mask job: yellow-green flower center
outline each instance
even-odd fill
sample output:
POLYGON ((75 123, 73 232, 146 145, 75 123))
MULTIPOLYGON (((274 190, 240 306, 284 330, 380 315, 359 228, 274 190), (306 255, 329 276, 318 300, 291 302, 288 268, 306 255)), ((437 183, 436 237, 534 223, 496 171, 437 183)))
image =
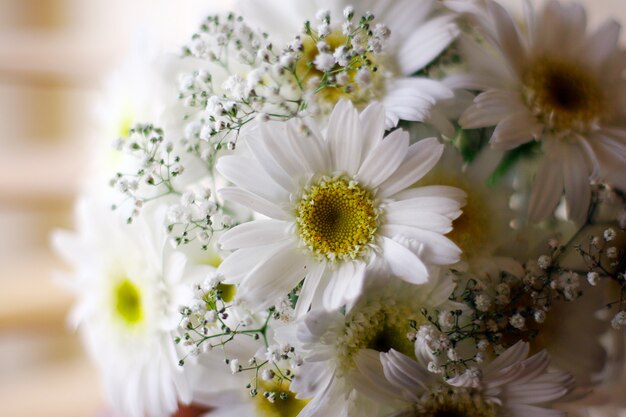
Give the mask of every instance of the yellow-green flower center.
POLYGON ((429 393, 425 395, 415 408, 415 417, 497 417, 499 414, 496 405, 486 402, 480 394, 467 389, 441 386, 441 387, 432 389, 429 393))
POLYGON ((343 335, 337 340, 339 371, 348 372, 355 366, 354 360, 357 354, 364 349, 369 349, 381 352, 387 352, 392 349, 400 352, 410 357, 415 357, 413 342, 409 340, 407 334, 411 331, 410 320, 414 320, 419 324, 424 323, 423 316, 417 312, 419 307, 396 304, 391 300, 381 300, 366 305, 357 309, 347 317, 343 335))
POLYGON ((362 252, 374 239, 378 224, 378 216, 377 207, 370 192, 361 187, 358 183, 340 178, 334 178, 321 181, 307 190, 296 207, 296 221, 300 237, 305 246, 311 250, 316 256, 325 257, 331 261, 353 259, 359 256, 362 252))
MULTIPOLYGON (((372 88, 362 89, 355 84, 356 68, 363 66, 368 66, 366 60, 370 62, 375 58, 369 52, 365 57, 357 55, 353 59, 352 68, 347 71, 347 85, 351 85, 352 89, 341 85, 332 84, 316 92, 316 96, 322 104, 326 105, 331 109, 340 99, 347 99, 351 101, 356 105, 368 103, 377 93, 383 89, 382 85, 383 79, 379 76, 379 72, 372 73, 372 88)), ((303 50, 302 56, 296 63, 295 74, 301 81, 302 85, 307 85, 312 79, 316 78, 323 79, 324 73, 315 67, 314 63, 317 57, 320 53, 316 42, 310 37, 305 37, 302 42, 303 50)), ((329 46, 329 53, 333 53, 341 46, 347 45, 348 41, 348 37, 336 29, 322 40, 329 46)), ((341 68, 337 63, 331 72, 336 72, 341 68)))
POLYGON ((114 289, 114 309, 120 319, 128 326, 133 326, 141 322, 143 318, 143 310, 141 292, 137 285, 128 279, 122 279, 114 289))
POLYGON ((602 91, 597 81, 588 70, 575 63, 545 57, 537 60, 524 74, 524 81, 527 91, 527 99, 533 110, 546 126, 559 130, 586 129, 601 116, 604 105, 604 100, 602 91))
POLYGON ((271 382, 259 381, 259 393, 254 398, 257 414, 261 417, 296 417, 308 402, 308 400, 304 400, 296 399, 294 393, 289 390, 289 384, 285 382, 281 383, 274 381, 271 382), (278 395, 271 401, 261 394, 265 392, 279 392, 284 394, 282 398, 278 395))

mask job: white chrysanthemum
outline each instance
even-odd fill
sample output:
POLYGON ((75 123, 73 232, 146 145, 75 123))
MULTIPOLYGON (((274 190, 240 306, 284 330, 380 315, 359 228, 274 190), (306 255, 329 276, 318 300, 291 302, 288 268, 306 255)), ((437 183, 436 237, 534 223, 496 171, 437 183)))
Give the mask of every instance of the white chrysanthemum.
POLYGON ((567 413, 542 407, 547 403, 560 399, 569 392, 572 386, 572 379, 566 372, 548 372, 549 358, 545 351, 529 357, 529 345, 524 342, 520 342, 508 349, 492 362, 480 368, 469 369, 463 374, 443 382, 440 376, 429 372, 427 364, 416 348, 418 362, 395 350, 377 355, 363 354, 358 357, 358 365, 364 377, 373 388, 367 393, 370 397, 393 404, 393 400, 404 402, 403 411, 397 411, 391 415, 395 417, 410 417, 418 415, 422 417, 453 416, 476 417, 495 417, 499 416, 516 417, 565 417, 567 413))
POLYGON ((59 232, 53 236, 56 249, 74 266, 74 278, 68 282, 79 298, 71 316, 72 322, 79 328, 94 361, 99 365, 110 402, 119 412, 132 417, 165 417, 174 412, 179 402, 190 402, 191 391, 182 369, 178 365, 178 355, 175 348, 174 339, 180 316, 178 306, 184 304, 192 287, 183 280, 186 264, 185 256, 167 249, 165 233, 160 233, 162 224, 156 222, 152 225, 142 219, 128 226, 103 203, 84 199, 78 206, 78 234, 59 232))
POLYGON ((586 33, 586 14, 580 4, 563 5, 553 0, 539 11, 528 10, 525 30, 520 29, 502 6, 490 0, 485 13, 479 13, 491 51, 464 39, 465 55, 473 74, 456 74, 447 80, 449 86, 483 91, 459 120, 465 129, 497 125, 490 142, 498 149, 512 149, 535 140, 541 142, 543 154, 535 179, 530 201, 530 220, 539 221, 554 212, 564 190, 569 218, 577 222, 585 221, 591 197, 590 180, 601 180, 625 189, 623 172, 626 159, 626 129, 624 122, 626 103, 626 81, 623 75, 626 64, 624 52, 617 43, 621 26, 614 21, 609 21, 590 34, 586 33))
MULTIPOLYGON (((381 277, 370 285, 359 300, 345 314, 337 311, 312 310, 298 321, 277 331, 277 338, 290 341, 305 360, 297 370, 290 388, 298 394, 297 398, 311 399, 300 415, 309 416, 346 415, 373 416, 379 415, 380 405, 368 398, 367 391, 372 388, 357 369, 357 357, 365 351, 377 357, 377 352, 386 352, 393 349, 413 355, 414 343, 409 337, 412 331, 410 320, 422 325, 426 321, 420 310, 437 308, 456 309, 457 305, 447 301, 455 286, 451 279, 441 274, 430 283, 417 287, 392 278, 385 282, 381 277)), ((438 271, 433 271, 433 275, 438 275, 438 271)))
POLYGON ((297 309, 302 314, 315 299, 331 310, 360 295, 366 267, 376 259, 384 260, 391 271, 403 280, 418 284, 428 280, 427 264, 445 265, 459 261, 459 248, 443 235, 451 230, 451 221, 459 216, 464 194, 461 190, 448 186, 409 187, 425 175, 439 159, 443 148, 433 137, 409 146, 409 134, 399 129, 384 138, 384 111, 379 104, 370 105, 360 116, 350 102, 342 101, 334 108, 324 137, 311 127, 306 134, 298 130, 299 124, 296 120, 283 124, 262 124, 260 136, 246 141, 253 157, 227 156, 220 158, 217 168, 223 176, 235 183, 237 187, 221 189, 224 199, 240 203, 270 218, 241 224, 223 234, 220 240, 223 249, 236 251, 220 265, 220 272, 232 283, 240 283, 238 296, 259 308, 269 307, 304 280, 297 309))
MULTIPOLYGON (((324 26, 323 18, 330 17, 330 26, 316 29, 329 33, 327 40, 332 52, 337 52, 346 39, 342 27, 346 14, 351 10, 354 17, 352 25, 356 27, 360 17, 370 13, 376 16, 371 29, 376 32, 376 24, 383 24, 391 32, 381 52, 370 57, 377 66, 377 72, 369 74, 367 88, 347 94, 339 92, 328 94, 324 92, 318 98, 322 101, 319 105, 330 109, 341 98, 351 99, 356 104, 365 104, 359 100, 363 91, 384 104, 386 112, 386 128, 395 127, 400 120, 437 122, 441 115, 431 114, 432 106, 436 101, 453 97, 452 92, 441 83, 425 78, 412 76, 439 56, 457 36, 459 31, 453 14, 444 12, 436 6, 434 0, 412 0, 360 1, 338 0, 288 1, 272 0, 261 2, 250 0, 238 2, 237 11, 249 21, 268 33, 271 39, 277 39, 283 42, 291 42, 296 35, 300 34, 305 21, 310 21, 314 30, 319 25, 324 26), (276 21, 282 22, 278 27, 276 21)), ((324 61, 333 56, 329 53, 321 53, 313 42, 303 42, 304 56, 311 58, 311 62, 324 61)), ((354 74, 355 79, 359 81, 360 74, 354 74)), ((309 73, 308 77, 313 78, 316 74, 309 73)))

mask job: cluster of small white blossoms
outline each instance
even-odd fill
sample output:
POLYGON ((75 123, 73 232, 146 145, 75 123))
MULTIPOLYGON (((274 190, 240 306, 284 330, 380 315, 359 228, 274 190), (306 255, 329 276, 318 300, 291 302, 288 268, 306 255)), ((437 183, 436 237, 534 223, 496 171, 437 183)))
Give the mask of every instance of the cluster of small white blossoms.
POLYGON ((626 326, 626 272, 625 268, 626 252, 623 247, 616 246, 615 240, 624 239, 626 229, 625 225, 619 224, 620 229, 610 228, 605 229, 601 236, 595 235, 589 236, 587 243, 576 245, 575 249, 582 259, 585 264, 588 271, 586 275, 586 279, 591 286, 597 286, 603 280, 611 280, 619 285, 619 296, 617 300, 607 303, 607 308, 617 310, 611 321, 612 327, 618 330, 626 326))
POLYGON ((190 305, 181 307, 180 312, 182 317, 179 326, 181 334, 174 339, 175 343, 181 346, 185 354, 179 362, 179 366, 184 366, 187 361, 193 361, 201 355, 210 354, 215 350, 217 354, 213 359, 218 360, 219 355, 232 374, 242 374, 241 379, 252 398, 260 394, 271 403, 277 400, 285 400, 294 395, 287 390, 293 374, 291 369, 297 369, 302 363, 302 359, 289 344, 280 344, 272 343, 273 322, 282 320, 282 314, 277 308, 271 308, 263 314, 255 315, 233 302, 236 291, 235 286, 223 283, 224 279, 219 273, 211 272, 202 283, 194 284, 194 296, 190 305), (229 344, 242 344, 242 338, 249 339, 248 357, 237 357, 229 355, 229 344))
POLYGON ((225 230, 233 225, 234 221, 229 215, 225 213, 224 208, 214 199, 210 188, 205 188, 199 191, 189 190, 180 195, 179 203, 171 205, 168 210, 167 217, 167 229, 174 241, 177 245, 188 244, 195 240, 199 241, 202 249, 207 250, 210 243, 215 233, 225 230))
MULTIPOLYGON (((180 161, 181 157, 174 153, 175 145, 165 140, 163 130, 150 124, 142 124, 132 127, 129 131, 128 138, 120 138, 115 141, 113 146, 118 151, 131 156, 132 160, 129 169, 130 173, 117 172, 109 184, 117 190, 133 203, 134 207, 128 218, 128 222, 139 215, 141 209, 145 203, 165 196, 175 192, 172 180, 183 173, 184 168, 180 161)), ((113 207, 114 208, 127 202, 125 201, 113 207)))
MULTIPOLYGON (((114 210, 120 208, 126 215, 128 203, 133 206, 126 221, 132 222, 140 213, 145 204, 156 200, 167 201, 168 208, 166 222, 166 227, 175 245, 187 244, 195 240, 201 243, 201 247, 206 250, 214 234, 233 225, 234 221, 227 213, 212 191, 216 187, 213 180, 211 187, 190 184, 188 180, 176 182, 184 174, 190 158, 184 160, 181 156, 194 151, 189 149, 181 150, 177 144, 167 139, 164 130, 149 124, 139 124, 131 127, 127 138, 119 138, 114 143, 114 148, 128 158, 122 162, 121 166, 127 172, 117 172, 109 184, 125 198, 112 206, 114 210)), ((211 168, 202 163, 207 171, 211 168)))
POLYGON ((344 21, 341 26, 341 32, 332 32, 330 11, 318 12, 316 23, 305 22, 303 32, 288 45, 282 46, 273 44, 269 35, 257 32, 248 26, 242 17, 231 14, 224 18, 217 16, 208 17, 197 33, 193 35, 191 43, 184 48, 183 55, 196 58, 213 64, 232 75, 221 81, 205 69, 182 76, 180 80, 180 97, 186 106, 198 111, 189 117, 186 138, 190 143, 209 142, 211 150, 233 149, 242 129, 254 120, 285 120, 304 115, 314 115, 323 110, 330 110, 340 97, 350 97, 353 101, 366 103, 374 99, 372 90, 368 88, 379 70, 376 55, 383 51, 385 41, 390 35, 389 29, 381 23, 373 24, 374 16, 369 14, 356 18, 353 8, 349 7, 344 10, 344 21), (239 75, 238 68, 244 68, 246 76, 239 75))
POLYGON ((476 276, 469 272, 451 271, 457 284, 456 289, 450 300, 460 303, 458 310, 444 310, 424 311, 423 314, 429 323, 420 326, 415 322, 410 323, 414 330, 406 336, 426 346, 433 358, 428 367, 431 372, 442 374, 446 378, 456 377, 477 364, 484 362, 487 352, 498 355, 516 341, 523 340, 531 341, 538 336, 553 304, 559 300, 574 301, 581 296, 580 279, 577 273, 559 267, 558 260, 563 248, 556 245, 552 250, 550 255, 542 255, 536 260, 529 260, 525 266, 525 274, 520 276, 504 271, 488 280, 476 276), (467 355, 469 345, 475 348, 468 351, 472 353, 467 355), (464 351, 464 355, 459 354, 459 348, 464 351))

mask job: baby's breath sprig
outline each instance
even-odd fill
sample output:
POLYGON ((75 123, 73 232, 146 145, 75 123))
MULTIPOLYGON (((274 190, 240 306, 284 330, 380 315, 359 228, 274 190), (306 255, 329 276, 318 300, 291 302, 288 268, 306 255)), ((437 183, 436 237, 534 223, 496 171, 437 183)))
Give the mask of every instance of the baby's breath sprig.
POLYGON ((560 267, 558 261, 562 248, 553 244, 550 254, 540 256, 537 260, 532 260, 526 263, 524 276, 518 276, 502 270, 497 278, 485 279, 466 272, 452 271, 456 276, 457 288, 449 299, 466 307, 462 309, 426 311, 421 312, 429 324, 420 326, 412 322, 415 338, 421 338, 435 359, 428 368, 433 372, 442 374, 447 379, 463 373, 471 364, 482 363, 488 349, 497 355, 520 340, 532 341, 542 330, 542 326, 550 309, 557 300, 573 301, 582 295, 579 273, 560 267), (464 357, 459 354, 459 347, 471 343, 476 347, 470 357, 464 357))
POLYGON ((182 346, 186 353, 179 363, 182 367, 189 358, 193 358, 218 348, 225 354, 224 362, 233 374, 244 373, 251 375, 246 387, 253 398, 260 393, 269 401, 283 400, 292 395, 288 389, 292 376, 292 368, 302 365, 302 359, 290 345, 280 345, 270 344, 269 334, 271 321, 281 319, 281 313, 274 306, 259 318, 247 314, 242 315, 242 309, 232 303, 236 289, 234 285, 223 284, 223 277, 216 273, 211 275, 202 283, 194 286, 196 296, 192 305, 181 307, 181 320, 179 325, 182 336, 176 338, 175 343, 182 346), (241 358, 229 357, 227 346, 232 342, 237 344, 240 338, 250 338, 259 342, 260 349, 244 364, 241 358))
POLYGON ((367 88, 373 83, 382 81, 376 57, 382 50, 390 32, 383 24, 373 24, 374 16, 369 13, 356 20, 352 8, 346 8, 341 29, 333 28, 329 11, 322 11, 317 15, 318 23, 317 28, 310 21, 305 22, 303 32, 286 45, 278 49, 265 33, 260 33, 250 28, 240 16, 230 14, 225 17, 210 16, 183 50, 183 56, 204 60, 216 65, 214 70, 199 70, 183 76, 180 81, 180 98, 188 108, 194 109, 196 113, 186 116, 190 119, 189 139, 206 141, 212 145, 209 149, 215 153, 223 149, 233 149, 244 128, 254 120, 287 120, 305 115, 314 115, 331 108, 341 97, 364 103, 372 99, 373 89, 367 88), (221 71, 228 75, 224 82, 217 83, 216 79, 221 71))
POLYGON ((616 308, 617 312, 614 316, 611 322, 612 326, 616 329, 626 328, 626 275, 625 271, 626 263, 626 251, 616 243, 624 240, 624 230, 616 231, 612 226, 603 231, 602 236, 590 236, 585 244, 576 245, 575 249, 580 255, 587 266, 587 279, 590 285, 596 286, 601 279, 609 279, 617 283, 619 287, 619 296, 617 300, 612 301, 607 304, 607 308, 612 309, 616 308))
MULTIPOLYGON (((163 130, 150 124, 138 124, 131 128, 127 139, 120 139, 115 142, 116 149, 135 158, 137 163, 133 164, 136 168, 134 172, 130 173, 117 172, 109 184, 127 197, 124 201, 131 200, 135 207, 127 220, 129 224, 139 213, 144 204, 150 201, 174 194, 180 194, 173 185, 173 179, 182 174, 184 169, 179 156, 174 154, 174 144, 165 140, 163 130), (146 187, 151 190, 146 192, 146 187)), ((112 209, 116 209, 119 205, 114 205, 112 209)))
MULTIPOLYGON (((214 234, 234 225, 234 221, 226 214, 222 205, 215 197, 212 191, 215 186, 214 182, 210 187, 198 187, 190 190, 188 185, 183 186, 174 180, 184 174, 185 169, 182 158, 178 155, 177 151, 194 153, 197 149, 183 141, 180 145, 166 140, 164 130, 149 124, 139 124, 131 128, 128 138, 118 140, 115 145, 118 150, 133 160, 128 162, 133 171, 129 173, 118 172, 109 183, 126 197, 121 203, 113 205, 113 209, 119 208, 130 200, 133 204, 133 208, 127 220, 129 224, 140 214, 140 210, 149 202, 171 197, 166 203, 169 207, 166 228, 176 245, 186 244, 198 240, 202 249, 207 250, 214 234)), ((203 166, 210 171, 214 168, 207 161, 203 161, 203 166)))
POLYGON ((220 204, 212 199, 212 194, 211 189, 207 188, 199 192, 187 191, 181 195, 179 204, 170 205, 167 218, 167 231, 174 240, 177 245, 186 244, 197 240, 203 250, 207 250, 212 239, 215 233, 229 228, 234 225, 232 218, 226 214, 220 204))

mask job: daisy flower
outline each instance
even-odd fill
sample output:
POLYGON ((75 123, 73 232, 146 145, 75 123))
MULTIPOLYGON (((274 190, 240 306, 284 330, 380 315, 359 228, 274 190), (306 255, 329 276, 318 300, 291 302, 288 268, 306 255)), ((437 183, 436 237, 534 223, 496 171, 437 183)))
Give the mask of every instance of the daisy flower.
POLYGON ((417 361, 395 350, 374 355, 363 354, 358 358, 359 368, 372 388, 368 394, 388 403, 392 399, 404 402, 403 410, 389 415, 396 417, 408 417, 417 415, 426 417, 463 415, 469 417, 495 417, 499 416, 516 417, 565 417, 567 413, 542 407, 542 405, 558 400, 567 394, 572 386, 572 378, 566 372, 548 372, 549 358, 545 350, 528 358, 529 343, 519 342, 490 363, 480 368, 473 368, 458 376, 443 382, 440 376, 429 372, 425 360, 416 348, 417 361), (380 367, 382 361, 382 373, 380 367))
POLYGON ((415 286, 385 275, 376 277, 363 294, 346 313, 340 311, 312 310, 299 320, 277 331, 276 338, 284 342, 289 341, 303 358, 303 364, 295 370, 296 374, 290 388, 297 393, 296 398, 311 400, 301 412, 306 416, 351 415, 370 416, 379 415, 380 406, 362 393, 363 378, 357 367, 357 358, 362 351, 375 354, 393 349, 413 356, 414 344, 410 336, 412 331, 411 320, 418 325, 426 322, 421 310, 434 308, 453 309, 459 308, 456 303, 450 303, 448 299, 455 286, 451 279, 437 270, 433 271, 433 281, 425 285, 415 286))
POLYGON ((540 142, 543 153, 535 178, 529 204, 530 221, 538 221, 553 213, 564 191, 568 217, 578 223, 586 219, 591 197, 590 181, 604 181, 622 188, 626 187, 623 174, 626 158, 626 128, 624 124, 626 113, 626 81, 623 75, 626 65, 625 53, 618 45, 620 26, 614 21, 607 22, 591 33, 586 32, 586 14, 580 4, 563 5, 555 0, 551 0, 539 11, 527 10, 525 26, 522 30, 502 6, 490 1, 480 17, 488 45, 481 46, 463 39, 463 48, 472 73, 452 75, 446 84, 452 87, 482 91, 459 120, 464 129, 496 126, 490 142, 494 148, 508 150, 536 140, 540 142))
MULTIPOLYGON (((412 0, 362 1, 353 2, 345 0, 337 1, 320 0, 310 1, 288 1, 271 0, 260 3, 252 0, 243 0, 238 3, 236 10, 252 23, 271 35, 270 39, 287 43, 301 33, 304 22, 310 22, 315 39, 319 36, 321 43, 302 36, 303 55, 307 62, 318 64, 309 70, 304 64, 296 66, 298 74, 303 76, 303 84, 307 84, 322 76, 322 70, 338 68, 345 59, 344 52, 350 31, 358 26, 358 19, 362 16, 375 16, 370 24, 373 35, 383 34, 386 39, 374 48, 375 53, 368 53, 368 59, 376 65, 375 71, 355 70, 347 72, 347 78, 355 87, 346 92, 340 88, 331 89, 315 96, 315 104, 322 109, 332 110, 339 99, 348 99, 363 107, 374 99, 384 103, 386 114, 386 128, 395 127, 400 120, 419 121, 428 121, 439 118, 431 112, 434 103, 453 96, 452 92, 441 83, 427 78, 413 76, 440 55, 459 34, 453 13, 446 13, 431 0, 417 2, 412 0), (277 28, 276 21, 282 24, 277 28)), ((342 79, 337 84, 341 87, 342 79)))
POLYGON ((186 270, 185 255, 167 249, 165 233, 160 233, 162 224, 149 224, 147 220, 128 225, 104 204, 94 200, 83 200, 78 206, 78 234, 59 232, 53 236, 54 246, 74 268, 74 277, 68 283, 76 293, 78 301, 71 314, 72 323, 80 330, 89 352, 100 368, 110 403, 118 412, 131 417, 166 417, 176 411, 179 402, 188 403, 191 399, 191 390, 182 368, 178 366, 178 356, 174 342, 179 319, 178 306, 184 304, 192 288, 183 278, 186 270))
POLYGON ((237 296, 258 308, 266 308, 292 290, 305 278, 297 306, 298 314, 305 312, 314 300, 321 300, 325 308, 336 308, 360 295, 367 266, 377 259, 384 261, 395 275, 408 282, 419 284, 428 281, 427 264, 445 265, 457 262, 461 253, 458 247, 443 235, 451 230, 451 221, 459 216, 464 194, 460 189, 443 186, 408 188, 433 168, 444 148, 434 137, 409 146, 409 134, 399 129, 384 137, 384 111, 381 105, 373 104, 359 114, 349 101, 340 101, 331 115, 326 133, 322 136, 313 126, 303 134, 296 119, 284 124, 261 124, 261 136, 247 141, 251 156, 224 156, 218 160, 217 170, 237 186, 220 190, 222 198, 244 205, 269 218, 244 223, 224 233, 219 242, 224 250, 235 250, 218 268, 230 283, 240 284, 237 296))

